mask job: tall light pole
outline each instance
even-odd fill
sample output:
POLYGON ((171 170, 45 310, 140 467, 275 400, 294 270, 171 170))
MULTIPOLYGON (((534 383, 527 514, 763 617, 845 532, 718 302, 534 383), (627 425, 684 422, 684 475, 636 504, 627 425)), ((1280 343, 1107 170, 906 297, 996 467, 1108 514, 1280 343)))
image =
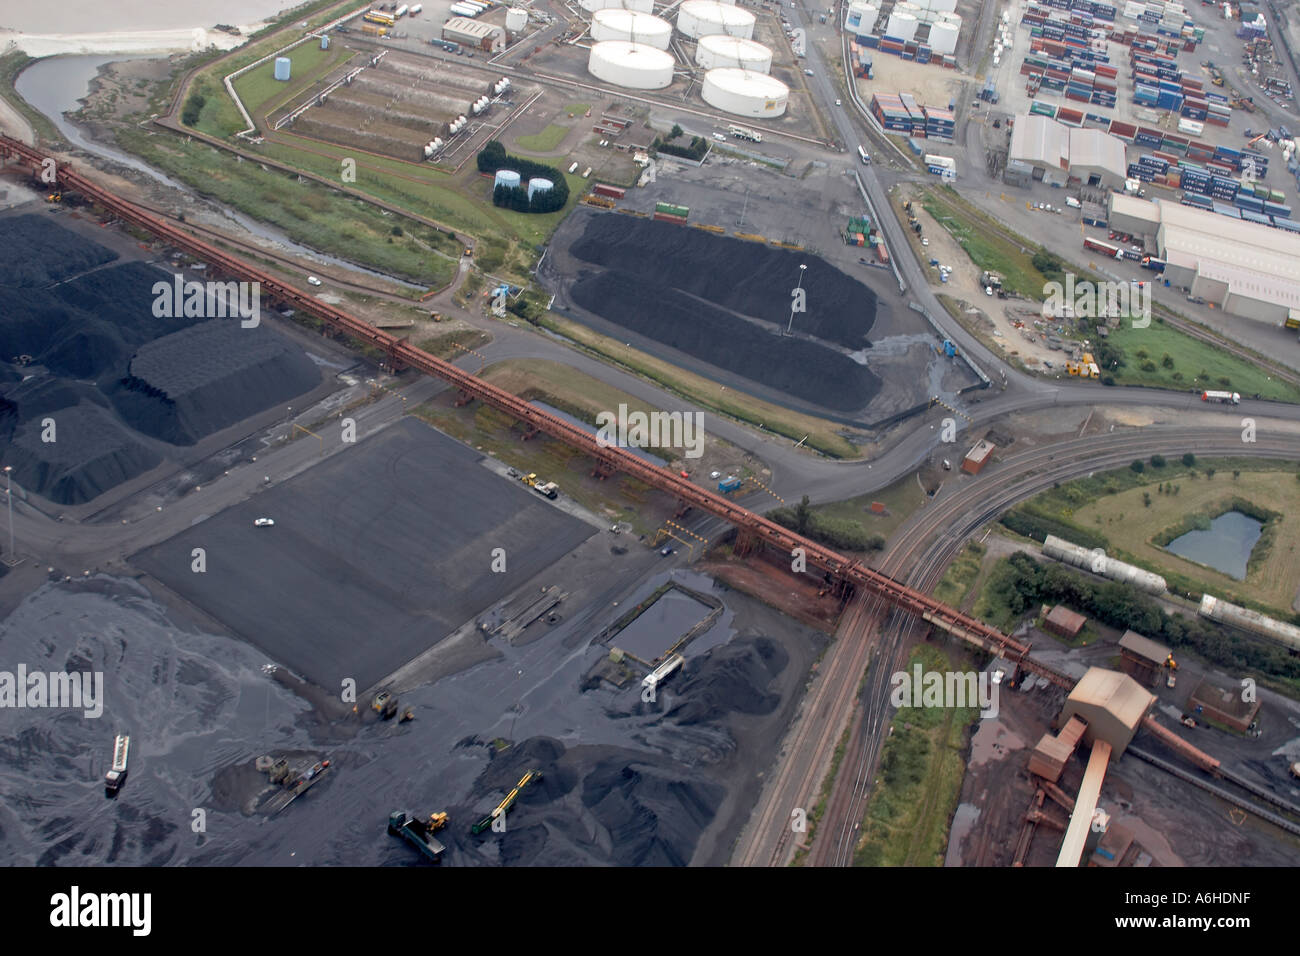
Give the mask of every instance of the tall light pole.
MULTIPOLYGON (((791 312, 790 317, 786 332, 787 336, 791 335, 792 324, 795 311, 795 305, 797 301, 797 295, 792 296, 791 312)), ((797 286, 797 290, 801 290, 802 276, 807 267, 805 263, 799 265, 800 272, 797 286)))
POLYGON ((8 505, 9 545, 9 551, 6 558, 7 562, 14 562, 14 539, 12 515, 12 497, 10 488, 12 467, 7 465, 3 469, 6 476, 6 497, 8 505))

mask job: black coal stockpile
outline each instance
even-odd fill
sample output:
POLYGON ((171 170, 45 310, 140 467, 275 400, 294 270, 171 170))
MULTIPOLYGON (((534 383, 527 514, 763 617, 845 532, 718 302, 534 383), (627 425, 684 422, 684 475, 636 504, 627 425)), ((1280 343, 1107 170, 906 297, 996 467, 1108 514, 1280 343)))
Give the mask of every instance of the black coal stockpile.
MULTIPOLYGON (((610 270, 576 281, 570 291, 576 305, 623 327, 720 368, 802 400, 838 412, 852 412, 865 407, 880 390, 881 380, 867 367, 821 344, 797 337, 788 338, 765 329, 720 308, 632 272, 610 270)), ((788 321, 789 295, 785 298, 788 321)))
POLYGON ((0 287, 17 288, 38 288, 118 259, 118 254, 36 215, 24 215, 5 219, 2 229, 7 254, 0 260, 0 287))
POLYGON ((677 702, 665 715, 665 721, 686 725, 718 722, 735 713, 756 715, 769 713, 780 703, 779 695, 764 691, 789 663, 788 653, 776 642, 764 636, 750 641, 737 641, 715 648, 695 666, 684 671, 680 682, 674 689, 674 698, 677 702))
MULTIPOLYGON (((877 310, 877 299, 871 289, 817 257, 717 235, 660 221, 607 214, 591 217, 581 238, 571 246, 571 254, 582 261, 647 280, 658 290, 674 288, 732 311, 763 320, 784 329, 789 321, 793 291, 798 284, 806 293, 806 312, 796 314, 795 321, 802 332, 852 350, 866 348, 877 310), (800 285, 800 264, 807 265, 800 285)), ((617 310, 638 305, 634 299, 597 313, 618 322, 617 310)))
POLYGON ((172 284, 172 274, 140 261, 111 265, 118 255, 54 222, 34 215, 3 220, 6 248, 0 267, 0 444, 14 447, 15 479, 27 490, 63 504, 83 503, 159 464, 166 450, 143 439, 147 436, 175 444, 190 444, 253 413, 312 389, 321 381, 316 365, 285 339, 265 327, 241 328, 239 319, 155 316, 156 283, 172 284), (46 418, 54 418, 55 441, 42 441, 46 418))
POLYGON ((274 404, 307 391, 319 384, 320 374, 314 363, 288 340, 262 327, 244 328, 235 319, 213 319, 143 345, 130 360, 127 373, 112 396, 115 406, 127 422, 144 434, 175 444, 186 445, 274 404))

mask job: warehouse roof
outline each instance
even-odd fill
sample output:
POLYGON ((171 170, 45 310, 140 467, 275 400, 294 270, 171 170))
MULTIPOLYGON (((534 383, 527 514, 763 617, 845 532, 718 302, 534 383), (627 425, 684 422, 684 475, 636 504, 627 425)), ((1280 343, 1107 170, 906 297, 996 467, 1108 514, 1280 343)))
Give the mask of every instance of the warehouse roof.
POLYGON ((1111 193, 1110 211, 1112 215, 1121 215, 1138 220, 1150 226, 1150 232, 1154 233, 1161 221, 1161 205, 1123 193, 1111 193))
POLYGON ((444 30, 451 30, 461 34, 481 38, 491 35, 500 31, 499 27, 467 17, 453 17, 443 24, 444 30))
POLYGON ((1008 159, 1019 160, 1032 164, 1046 164, 1063 170, 1068 169, 1069 143, 1069 128, 1048 117, 1036 114, 1021 114, 1016 117, 1009 149, 1008 159))
POLYGON ((1099 707, 1108 712, 1130 729, 1135 729, 1141 722, 1155 698, 1132 678, 1119 672, 1091 666, 1068 696, 1068 700, 1080 705, 1099 707))
POLYGON ((1127 630, 1119 642, 1119 646, 1137 656, 1163 666, 1170 654, 1169 648, 1131 630, 1127 630))
POLYGON ((1077 634, 1082 628, 1087 620, 1085 616, 1058 604, 1051 609, 1047 616, 1046 621, 1060 628, 1068 634, 1077 634))
POLYGON ((1120 179, 1124 178, 1127 170, 1125 145, 1119 138, 1099 129, 1074 128, 1069 130, 1068 151, 1068 163, 1072 170, 1078 167, 1086 167, 1108 172, 1120 179))

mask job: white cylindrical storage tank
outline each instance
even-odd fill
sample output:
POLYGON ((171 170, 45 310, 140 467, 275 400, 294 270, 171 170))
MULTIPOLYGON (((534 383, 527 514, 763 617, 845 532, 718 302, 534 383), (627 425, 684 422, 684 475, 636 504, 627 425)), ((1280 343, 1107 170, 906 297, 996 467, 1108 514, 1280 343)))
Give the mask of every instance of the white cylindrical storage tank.
POLYGON ((529 180, 527 192, 530 203, 536 194, 547 192, 553 189, 554 185, 552 181, 544 178, 534 178, 529 180))
POLYGON ((697 45, 696 62, 705 69, 734 68, 769 74, 773 55, 769 49, 756 41, 722 35, 710 35, 701 38, 697 45))
POLYGON ((585 10, 592 13, 602 9, 618 9, 631 10, 648 14, 653 12, 653 0, 580 0, 580 6, 585 10))
POLYGON ((955 52, 960 29, 959 25, 944 21, 939 21, 932 24, 929 37, 929 45, 933 53, 945 55, 949 55, 955 52))
POLYGON ((281 57, 275 58, 274 65, 274 78, 278 81, 289 81, 291 74, 291 61, 289 57, 281 57))
POLYGON ((903 4, 898 4, 888 18, 888 24, 886 30, 886 35, 907 42, 912 40, 915 36, 919 22, 916 14, 897 10, 903 4))
POLYGON ((677 20, 677 27, 684 35, 697 39, 706 35, 723 34, 742 37, 746 39, 752 38, 755 21, 754 15, 743 9, 710 0, 686 0, 681 5, 677 20))
POLYGON ((668 22, 652 15, 621 9, 604 9, 593 13, 590 34, 596 42, 608 41, 621 41, 648 45, 664 51, 668 48, 673 28, 668 22))
POLYGON ((494 189, 498 186, 505 186, 509 188, 517 187, 521 185, 521 176, 517 171, 506 169, 499 169, 495 175, 494 180, 494 189))
POLYGON ((784 83, 766 74, 734 68, 721 68, 707 71, 701 89, 701 95, 705 102, 716 108, 736 115, 757 118, 772 118, 782 116, 787 108, 789 89, 784 83))
POLYGON ((507 10, 505 22, 506 29, 512 33, 518 33, 524 30, 528 21, 528 11, 522 8, 511 8, 507 10))
POLYGON ((849 4, 848 13, 850 19, 856 16, 858 20, 858 28, 860 33, 868 33, 872 27, 878 14, 878 7, 863 0, 854 0, 849 4))
POLYGON ((590 52, 588 70, 595 77, 611 84, 634 89, 661 89, 671 84, 674 61, 669 53, 647 45, 616 41, 605 41, 593 45, 590 52))

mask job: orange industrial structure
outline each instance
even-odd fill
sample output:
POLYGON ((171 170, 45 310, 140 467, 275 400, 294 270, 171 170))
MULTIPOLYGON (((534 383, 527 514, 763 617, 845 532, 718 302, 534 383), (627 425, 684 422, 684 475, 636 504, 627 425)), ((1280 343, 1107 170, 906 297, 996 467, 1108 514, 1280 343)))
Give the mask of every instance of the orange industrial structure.
MULTIPOLYGON (((808 563, 826 571, 842 586, 864 588, 933 625, 996 656, 1017 660, 1023 667, 1063 687, 1073 687, 1074 680, 1026 657, 1029 648, 979 621, 893 579, 806 538, 697 485, 666 468, 652 465, 621 447, 601 445, 595 435, 465 371, 324 302, 142 210, 73 171, 68 163, 55 166, 58 184, 65 190, 72 190, 124 220, 205 261, 213 271, 260 284, 263 294, 319 319, 336 332, 350 336, 381 352, 392 371, 414 368, 457 386, 467 399, 477 399, 529 426, 534 431, 542 431, 593 458, 600 475, 622 472, 677 497, 684 510, 694 505, 738 527, 737 549, 741 554, 759 540, 787 554, 802 548, 808 563)), ((47 165, 44 153, 6 136, 0 136, 0 158, 16 157, 34 171, 47 165)))

